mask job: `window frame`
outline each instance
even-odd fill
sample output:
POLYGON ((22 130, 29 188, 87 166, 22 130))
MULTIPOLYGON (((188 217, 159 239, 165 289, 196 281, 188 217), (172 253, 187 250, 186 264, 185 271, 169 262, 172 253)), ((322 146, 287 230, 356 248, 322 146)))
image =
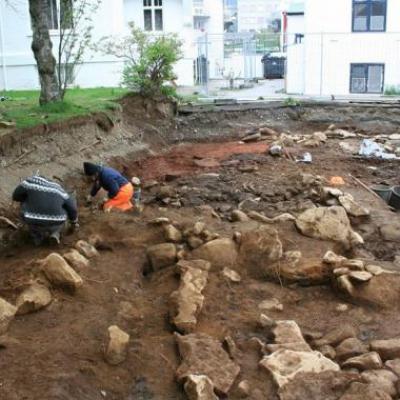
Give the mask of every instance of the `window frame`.
POLYGON ((383 63, 351 63, 350 66, 350 78, 349 93, 352 94, 383 94, 384 92, 385 80, 385 64, 383 63), (366 91, 362 92, 356 92, 352 91, 353 73, 353 67, 360 67, 362 65, 367 72, 366 77, 366 91), (369 76, 368 71, 369 67, 373 67, 371 66, 377 66, 382 67, 382 78, 381 87, 379 92, 372 92, 368 91, 368 86, 369 76))
POLYGON ((387 26, 388 1, 389 0, 384 0, 385 13, 384 14, 384 20, 383 29, 381 30, 371 30, 372 5, 374 0, 363 0, 363 1, 367 6, 367 25, 366 30, 356 30, 355 27, 355 5, 358 4, 362 4, 361 2, 356 0, 352 0, 352 32, 355 33, 375 33, 386 32, 387 26))
POLYGON ((145 31, 148 32, 163 32, 164 30, 164 19, 163 4, 164 6, 163 0, 143 0, 143 26, 145 31), (146 29, 145 24, 145 13, 146 11, 150 11, 151 21, 151 29, 146 29), (161 14, 161 29, 156 29, 156 11, 159 11, 161 14))

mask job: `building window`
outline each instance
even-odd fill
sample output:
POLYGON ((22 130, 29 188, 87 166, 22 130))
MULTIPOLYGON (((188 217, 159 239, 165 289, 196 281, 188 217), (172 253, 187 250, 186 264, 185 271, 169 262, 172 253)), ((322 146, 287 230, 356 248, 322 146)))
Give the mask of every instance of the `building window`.
POLYGON ((353 0, 353 19, 352 28, 353 32, 382 32, 386 31, 387 0, 353 0))
POLYGON ((58 21, 58 15, 57 0, 45 0, 47 1, 47 5, 46 9, 47 13, 48 27, 51 30, 55 30, 59 28, 58 21))
POLYGON ((384 64, 351 64, 350 89, 350 93, 382 93, 384 86, 384 64))
POLYGON ((147 31, 163 31, 163 13, 162 6, 163 0, 143 0, 144 16, 144 29, 147 31))
POLYGON ((47 4, 46 10, 47 14, 48 28, 51 30, 58 30, 60 26, 65 29, 72 28, 73 24, 73 5, 72 0, 45 0, 47 4), (58 11, 58 5, 60 10, 60 14, 58 11))

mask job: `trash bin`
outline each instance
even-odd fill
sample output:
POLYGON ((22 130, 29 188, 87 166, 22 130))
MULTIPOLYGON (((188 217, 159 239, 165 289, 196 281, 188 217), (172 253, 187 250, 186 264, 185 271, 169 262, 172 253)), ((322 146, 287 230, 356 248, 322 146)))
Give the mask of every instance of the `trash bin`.
POLYGON ((264 79, 280 79, 284 78, 286 57, 282 55, 278 54, 277 55, 271 54, 266 54, 262 59, 264 74, 264 79))

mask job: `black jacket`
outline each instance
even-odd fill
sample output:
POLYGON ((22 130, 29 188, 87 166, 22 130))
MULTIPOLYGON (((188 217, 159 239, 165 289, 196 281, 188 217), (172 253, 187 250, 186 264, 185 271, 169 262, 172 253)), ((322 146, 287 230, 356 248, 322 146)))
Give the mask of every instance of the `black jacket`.
POLYGON ((59 184, 38 176, 34 176, 24 180, 14 191, 12 196, 13 200, 22 203, 22 216, 25 222, 36 225, 55 225, 62 224, 68 219, 72 221, 76 221, 78 216, 77 207, 75 202, 63 188, 59 184))

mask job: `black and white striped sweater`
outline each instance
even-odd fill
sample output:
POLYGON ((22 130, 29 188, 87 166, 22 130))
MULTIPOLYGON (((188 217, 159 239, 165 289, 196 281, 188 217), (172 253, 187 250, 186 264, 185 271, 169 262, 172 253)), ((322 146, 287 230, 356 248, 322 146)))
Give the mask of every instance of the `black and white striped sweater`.
POLYGON ((58 184, 42 177, 38 176, 34 176, 24 180, 15 190, 13 194, 13 200, 22 203, 22 215, 24 220, 29 224, 46 225, 55 225, 64 223, 68 219, 72 221, 77 220, 77 207, 74 201, 64 189, 58 184))

